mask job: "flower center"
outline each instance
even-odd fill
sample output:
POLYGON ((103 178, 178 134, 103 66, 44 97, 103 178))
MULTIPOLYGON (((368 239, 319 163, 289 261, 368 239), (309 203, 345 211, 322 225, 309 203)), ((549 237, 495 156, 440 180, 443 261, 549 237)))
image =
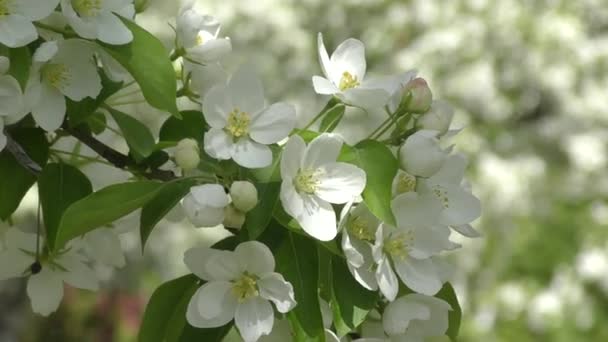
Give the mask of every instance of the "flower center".
POLYGON ((72 0, 72 5, 75 11, 82 17, 87 17, 96 16, 100 12, 102 5, 102 0, 72 0))
POLYGON ((228 120, 227 124, 225 128, 232 137, 239 138, 249 133, 249 127, 251 119, 249 114, 245 112, 241 111, 237 108, 234 108, 232 112, 229 113, 228 120))
POLYGON ((58 88, 67 83, 69 83, 70 75, 67 67, 63 64, 47 64, 43 66, 41 71, 42 77, 45 80, 51 85, 56 88, 58 88))
POLYGON ((318 189, 319 181, 315 170, 299 170, 294 180, 294 185, 296 189, 299 193, 303 193, 312 194, 318 189))
POLYGON ((385 240, 383 248, 385 252, 390 255, 394 258, 405 259, 408 254, 414 238, 410 230, 406 232, 401 232, 393 234, 385 240))
POLYGON ((351 234, 352 234, 358 239, 366 241, 374 241, 375 237, 375 230, 371 227, 369 222, 363 218, 359 216, 349 220, 347 228, 351 234))
POLYGON ((400 194, 408 192, 415 191, 416 184, 416 180, 415 176, 411 175, 408 173, 404 172, 400 172, 397 177, 399 177, 397 179, 396 190, 397 194, 400 194))
POLYGON ((357 76, 354 76, 350 73, 346 71, 344 72, 343 72, 341 80, 340 79, 339 89, 343 91, 349 89, 354 88, 360 85, 360 83, 358 80, 357 76))
POLYGON ((244 302, 248 299, 259 295, 259 292, 257 288, 257 282, 255 277, 245 273, 238 280, 234 282, 232 288, 232 292, 237 298, 240 303, 244 302))
POLYGON ((0 17, 2 17, 7 16, 11 14, 11 12, 10 8, 12 4, 12 0, 0 0, 0 17))
POLYGON ((443 188, 443 187, 439 185, 435 185, 433 188, 433 192, 437 198, 441 201, 444 208, 449 208, 449 200, 447 190, 443 188))

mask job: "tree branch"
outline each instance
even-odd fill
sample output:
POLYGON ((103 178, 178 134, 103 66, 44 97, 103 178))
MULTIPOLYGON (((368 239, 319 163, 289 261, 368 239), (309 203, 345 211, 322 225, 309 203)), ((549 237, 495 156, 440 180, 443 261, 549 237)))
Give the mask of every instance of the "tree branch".
POLYGON ((18 163, 31 173, 37 176, 42 170, 41 166, 36 162, 32 159, 29 156, 26 152, 12 137, 5 129, 4 133, 7 140, 6 149, 14 156, 18 163))

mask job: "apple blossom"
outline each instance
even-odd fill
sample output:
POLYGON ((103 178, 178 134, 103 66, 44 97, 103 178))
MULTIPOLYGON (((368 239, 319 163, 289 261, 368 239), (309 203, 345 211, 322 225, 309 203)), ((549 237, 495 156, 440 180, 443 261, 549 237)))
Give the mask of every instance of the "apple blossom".
POLYGON ((214 17, 206 15, 202 15, 193 8, 192 2, 182 8, 176 19, 176 29, 178 49, 183 49, 184 58, 196 64, 202 64, 204 65, 218 61, 231 51, 231 43, 229 38, 218 38, 221 25, 214 17))
POLYGON ((419 118, 417 122, 419 127, 424 130, 431 130, 438 131, 440 135, 444 134, 448 131, 454 115, 454 111, 452 107, 446 102, 441 100, 434 100, 431 105, 429 110, 419 118))
POLYGON ((224 219, 224 210, 230 204, 230 199, 221 185, 215 184, 203 184, 191 188, 189 193, 182 201, 182 206, 188 218, 193 225, 197 227, 212 227, 221 224, 224 219))
POLYGON ((0 3, 0 43, 12 48, 24 46, 34 41, 38 38, 38 33, 33 23, 50 15, 58 5, 59 0, 47 0, 43 1, 35 0, 2 0, 0 3))
POLYGON ((245 181, 236 181, 231 184, 230 190, 230 195, 232 200, 232 204, 239 210, 243 212, 247 212, 253 209, 257 205, 258 201, 258 193, 256 188, 251 182, 245 181))
POLYGON ((325 133, 320 135, 310 142, 307 147, 303 139, 296 135, 292 136, 286 144, 284 148, 280 165, 282 181, 280 196, 283 207, 288 214, 295 218, 305 232, 313 237, 322 241, 332 240, 337 234, 336 218, 335 213, 330 203, 343 204, 351 201, 363 191, 366 183, 366 176, 364 171, 354 165, 336 161, 342 146, 342 141, 337 135, 325 133))
POLYGON ((98 228, 84 235, 81 241, 83 250, 85 251, 86 255, 91 257, 94 260, 111 267, 121 268, 125 266, 126 261, 118 234, 112 228, 98 228))
POLYGON ((204 149, 211 157, 219 159, 232 159, 240 165, 249 168, 259 168, 267 166, 272 162, 272 151, 267 145, 276 143, 286 137, 295 125, 295 108, 291 105, 281 102, 266 106, 261 82, 250 68, 242 66, 232 77, 226 86, 218 85, 212 88, 206 95, 203 102, 203 113, 211 128, 204 136, 204 149))
POLYGON ((441 167, 446 157, 446 152, 441 149, 436 131, 430 131, 422 130, 415 133, 409 137, 407 139, 400 148, 399 153, 399 160, 402 169, 414 176, 429 177, 436 173, 441 167))
POLYGON ((4 133, 4 128, 5 124, 20 118, 25 114, 24 99, 21 88, 18 82, 14 77, 4 74, 9 70, 10 62, 8 58, 0 55, 0 151, 3 150, 7 143, 7 139, 4 133))
POLYGON ((185 253, 184 262, 191 271, 206 282, 203 286, 199 288, 190 301, 187 310, 187 319, 190 324, 199 328, 208 328, 222 326, 233 320, 244 341, 249 342, 257 341, 262 335, 268 335, 272 331, 274 320, 274 314, 271 301, 278 312, 285 313, 294 308, 296 304, 292 285, 288 282, 278 273, 274 272, 275 266, 274 256, 268 247, 258 241, 248 241, 237 246, 234 252, 218 250, 207 248, 192 248, 185 253))
POLYGON ((199 145, 195 140, 190 138, 186 138, 179 141, 175 149, 174 154, 174 158, 177 165, 184 170, 191 170, 197 168, 200 161, 199 149, 199 145))
POLYGON ((70 25, 79 36, 88 39, 97 39, 105 43, 115 45, 121 45, 126 44, 132 41, 133 35, 120 18, 133 19, 135 12, 133 4, 133 0, 61 0, 61 6, 62 12, 70 25))
POLYGON ((413 79, 407 83, 403 89, 403 96, 408 96, 408 102, 406 108, 408 112, 417 113, 423 113, 427 111, 430 107, 432 102, 432 95, 431 91, 428 86, 427 82, 422 78, 418 77, 413 79))
POLYGON ((242 228, 242 227, 245 222, 246 218, 246 214, 235 207, 233 203, 229 205, 224 209, 224 216, 223 225, 227 228, 231 228, 238 229, 242 228))

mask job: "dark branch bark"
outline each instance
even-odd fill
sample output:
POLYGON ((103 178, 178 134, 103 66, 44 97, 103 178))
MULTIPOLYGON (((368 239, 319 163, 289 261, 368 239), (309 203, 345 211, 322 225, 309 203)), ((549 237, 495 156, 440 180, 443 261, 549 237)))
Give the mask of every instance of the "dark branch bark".
POLYGON ((42 170, 41 166, 38 163, 31 159, 24 149, 15 141, 7 131, 4 132, 7 140, 6 148, 15 158, 19 164, 34 175, 38 175, 42 170))

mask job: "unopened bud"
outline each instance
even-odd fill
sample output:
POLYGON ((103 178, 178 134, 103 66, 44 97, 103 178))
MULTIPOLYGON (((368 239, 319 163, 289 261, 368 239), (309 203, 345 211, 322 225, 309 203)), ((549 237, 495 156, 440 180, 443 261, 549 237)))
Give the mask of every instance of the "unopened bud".
POLYGON ((409 82, 405 85, 403 95, 404 93, 404 98, 410 97, 406 108, 409 112, 416 113, 423 113, 427 111, 431 105, 432 101, 432 93, 426 81, 422 78, 415 78, 409 82))
POLYGON ((247 181, 236 181, 232 183, 230 190, 230 196, 231 196, 233 205, 239 210, 243 212, 247 212, 254 208, 257 204, 258 200, 258 194, 257 190, 253 184, 247 181))
POLYGON ((228 228, 240 229, 243 225, 245 221, 246 216, 243 212, 236 208, 232 205, 228 205, 224 210, 224 218, 223 225, 228 228))
POLYGON ((10 67, 10 61, 7 57, 3 56, 0 56, 0 75, 4 74, 8 72, 10 67))
POLYGON ((436 100, 432 102, 430 110, 418 119, 418 124, 421 129, 438 131, 440 135, 445 134, 448 130, 452 121, 454 115, 454 111, 452 107, 446 102, 441 100, 436 100))
POLYGON ((148 0, 135 0, 134 3, 135 12, 139 14, 140 13, 144 11, 149 5, 150 1, 148 0))
POLYGON ((437 131, 430 131, 422 130, 417 132, 408 138, 401 147, 399 151, 399 160, 401 168, 412 175, 424 177, 431 177, 442 167, 446 157, 446 153, 442 150, 436 137, 437 131))
POLYGON ((180 141, 176 147, 174 154, 174 158, 178 166, 184 170, 188 170, 195 169, 198 165, 200 161, 199 148, 198 143, 193 139, 187 138, 180 141))

